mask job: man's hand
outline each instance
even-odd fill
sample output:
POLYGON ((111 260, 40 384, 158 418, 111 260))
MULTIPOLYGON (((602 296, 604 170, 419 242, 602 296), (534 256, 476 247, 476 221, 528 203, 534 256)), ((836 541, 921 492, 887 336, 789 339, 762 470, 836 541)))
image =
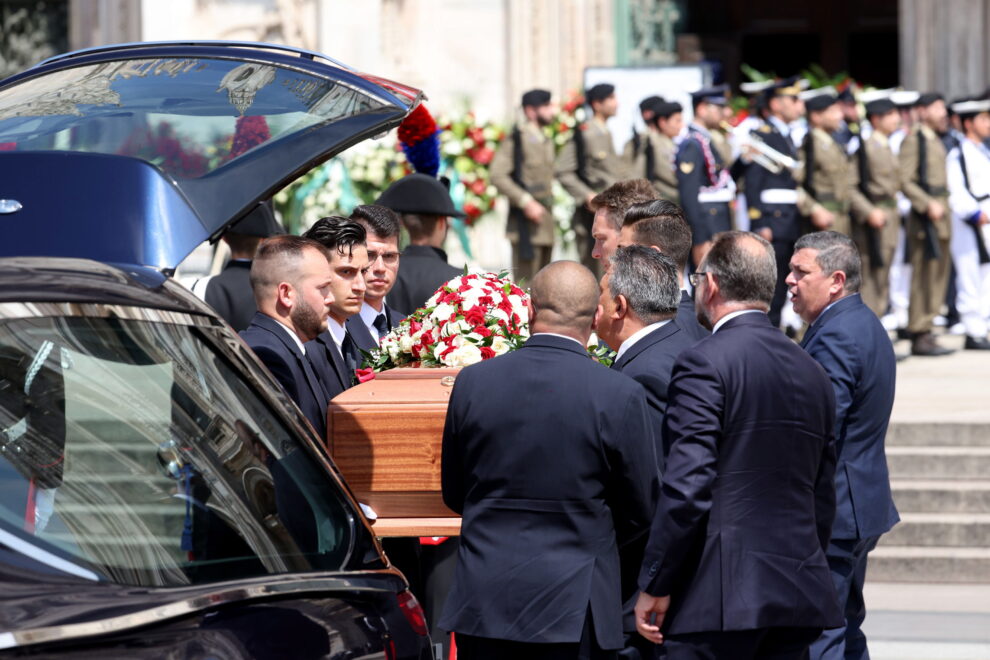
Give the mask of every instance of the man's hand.
POLYGON ((528 220, 536 224, 541 224, 546 208, 540 203, 534 199, 532 199, 527 202, 523 208, 523 212, 528 220))
POLYGON ((835 216, 832 212, 820 205, 816 205, 811 212, 811 222, 818 230, 827 230, 834 224, 835 216))
POLYGON ((981 212, 977 220, 977 225, 980 226, 990 224, 990 218, 986 212, 981 212))
POLYGON ((757 230, 756 229, 756 233, 770 243, 773 239, 773 235, 772 230, 768 227, 764 227, 757 230))
POLYGON ((666 613, 670 605, 670 596, 655 597, 641 591, 634 609, 637 631, 646 639, 656 644, 663 644, 663 636, 660 630, 666 613))
POLYGON ((944 217, 945 209, 943 205, 936 200, 931 200, 928 205, 927 210, 927 214, 931 221, 936 222, 940 221, 944 217))
POLYGON ((884 227, 886 223, 886 215, 882 209, 878 208, 874 208, 867 216, 867 222, 869 226, 875 229, 880 229, 884 227))

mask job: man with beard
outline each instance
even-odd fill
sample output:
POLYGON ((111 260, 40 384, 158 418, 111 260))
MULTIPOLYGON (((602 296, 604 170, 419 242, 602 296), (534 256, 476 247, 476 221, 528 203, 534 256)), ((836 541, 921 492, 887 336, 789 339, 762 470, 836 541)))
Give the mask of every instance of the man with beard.
POLYGON ((306 237, 315 240, 325 248, 331 268, 330 287, 333 299, 328 308, 329 317, 323 331, 307 345, 307 355, 331 399, 355 384, 355 370, 361 366, 361 353, 353 336, 348 332, 345 324, 347 319, 359 313, 363 305, 366 288, 365 273, 369 266, 366 230, 363 225, 338 216, 330 216, 319 220, 305 233, 306 237))
POLYGON ((327 327, 328 306, 333 302, 330 267, 324 248, 317 242, 302 237, 282 235, 266 239, 260 246, 251 267, 250 280, 258 310, 241 336, 303 412, 321 438, 326 435, 326 410, 330 397, 318 379, 306 355, 305 342, 312 340, 327 327))
POLYGON ((550 262, 555 236, 555 225, 552 213, 555 150, 553 140, 544 133, 544 128, 550 124, 556 110, 551 101, 551 93, 545 90, 533 89, 522 95, 522 107, 526 119, 514 127, 508 139, 502 141, 490 165, 490 175, 493 185, 508 198, 510 205, 507 232, 513 251, 513 277, 516 281, 531 279, 535 273, 550 262))

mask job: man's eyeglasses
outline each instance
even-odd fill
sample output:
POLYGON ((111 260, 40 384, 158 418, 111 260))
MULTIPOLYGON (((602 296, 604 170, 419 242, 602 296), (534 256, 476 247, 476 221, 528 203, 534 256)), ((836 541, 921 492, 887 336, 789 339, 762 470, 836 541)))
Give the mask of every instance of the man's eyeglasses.
POLYGON ((369 251, 368 254, 369 260, 371 264, 375 263, 378 259, 380 257, 385 265, 394 265, 399 262, 400 253, 396 252, 385 252, 369 251))
POLYGON ((697 288, 707 273, 707 271, 697 271, 689 275, 689 281, 692 287, 697 288))

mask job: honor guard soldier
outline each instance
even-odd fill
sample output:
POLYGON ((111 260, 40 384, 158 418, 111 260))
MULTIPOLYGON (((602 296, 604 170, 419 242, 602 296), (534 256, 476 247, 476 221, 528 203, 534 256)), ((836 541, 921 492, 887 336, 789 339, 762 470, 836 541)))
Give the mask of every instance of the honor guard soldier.
POLYGON ((833 87, 804 91, 801 96, 807 111, 809 130, 799 150, 801 165, 796 174, 805 192, 799 200, 799 208, 803 214, 810 217, 811 223, 816 230, 833 230, 848 235, 852 232, 849 214, 854 195, 861 197, 857 189, 856 170, 844 147, 833 135, 840 127, 842 116, 833 87))
POLYGON ((692 260, 695 265, 699 264, 706 254, 715 235, 732 229, 730 203, 735 195, 735 184, 723 156, 713 145, 713 132, 722 120, 722 109, 727 103, 724 86, 701 90, 692 94, 694 117, 688 128, 688 132, 679 147, 676 159, 678 188, 685 217, 692 230, 692 260))
POLYGON ((937 344, 932 333, 934 319, 940 312, 945 296, 950 270, 950 254, 949 245, 952 232, 951 218, 948 213, 948 194, 946 168, 946 150, 939 136, 948 127, 946 106, 943 97, 936 93, 925 93, 918 100, 918 122, 902 142, 899 154, 901 188, 912 204, 907 226, 907 248, 912 269, 908 330, 912 337, 912 355, 943 355, 953 352, 937 344))
POLYGON ((622 156, 628 166, 632 166, 646 144, 646 138, 656 130, 654 125, 655 109, 656 105, 665 101, 661 96, 652 95, 642 100, 639 105, 640 114, 645 127, 645 133, 638 132, 634 126, 630 140, 625 144, 622 156))
POLYGON ((634 175, 641 175, 653 185, 659 197, 678 205, 680 201, 675 163, 677 147, 674 141, 683 129, 683 107, 677 102, 657 102, 653 108, 653 129, 646 136, 645 142, 635 162, 634 175))
POLYGON ((613 85, 601 82, 587 90, 586 99, 593 113, 593 118, 584 124, 575 127, 572 138, 558 154, 555 164, 555 173, 561 184, 574 199, 576 207, 572 225, 585 245, 579 247, 581 263, 598 273, 598 262, 591 255, 594 242, 590 231, 595 216, 588 205, 596 195, 615 183, 629 178, 629 168, 615 152, 612 136, 606 121, 616 114, 618 106, 613 85))
POLYGON ((947 167, 947 178, 952 219, 952 232, 951 249, 956 272, 957 296, 957 308, 966 333, 965 350, 990 350, 990 342, 987 338, 990 313, 990 254, 987 247, 990 241, 990 152, 985 143, 990 137, 990 100, 972 100, 953 104, 953 112, 959 117, 964 137, 948 156, 947 167))
POLYGON ((837 103, 842 115, 839 127, 834 133, 835 139, 846 148, 847 153, 852 154, 858 147, 858 139, 861 135, 862 127, 856 100, 853 91, 854 84, 850 82, 837 96, 837 103))
POLYGON ((890 137, 897 129, 901 122, 900 111, 889 98, 870 101, 866 106, 866 116, 871 128, 869 137, 861 140, 861 145, 854 156, 858 171, 859 190, 872 207, 866 214, 856 213, 853 236, 862 257, 861 284, 860 292, 864 303, 880 318, 887 313, 889 301, 889 273, 897 249, 900 227, 897 205, 897 194, 900 189, 900 174, 898 160, 890 145, 890 137))
MULTIPOLYGON (((778 278, 769 313, 770 321, 778 328, 781 320, 781 311, 787 299, 787 287, 785 280, 789 272, 789 263, 794 250, 794 245, 801 233, 801 215, 798 209, 798 197, 804 194, 799 188, 791 170, 782 158, 779 162, 769 158, 755 161, 747 168, 745 178, 748 212, 751 230, 770 242, 775 252, 778 278)), ((767 122, 752 132, 752 139, 760 141, 779 155, 798 161, 796 146, 791 137, 791 124, 803 115, 803 106, 799 98, 801 90, 797 77, 774 83, 765 91, 763 104, 767 109, 767 122)))
POLYGON ((508 198, 510 206, 507 227, 507 233, 513 249, 513 276, 515 280, 530 279, 544 266, 550 263, 555 236, 555 225, 552 213, 553 196, 552 191, 555 151, 553 142, 543 130, 553 119, 555 109, 551 102, 551 93, 545 90, 535 89, 522 94, 522 107, 526 119, 514 127, 509 137, 500 144, 490 166, 491 181, 499 191, 508 198))

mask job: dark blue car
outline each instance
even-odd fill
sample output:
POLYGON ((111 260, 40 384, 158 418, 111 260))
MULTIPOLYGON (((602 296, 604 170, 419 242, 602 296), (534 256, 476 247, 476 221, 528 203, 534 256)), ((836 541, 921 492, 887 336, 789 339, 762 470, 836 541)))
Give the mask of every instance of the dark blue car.
POLYGON ((401 573, 390 567, 358 505, 309 424, 239 337, 211 310, 169 277, 179 262, 204 240, 211 240, 293 179, 341 150, 396 126, 421 99, 419 91, 355 72, 318 54, 263 44, 167 43, 109 47, 61 56, 0 83, 0 656, 242 658, 432 658, 432 650, 421 610, 401 573))

